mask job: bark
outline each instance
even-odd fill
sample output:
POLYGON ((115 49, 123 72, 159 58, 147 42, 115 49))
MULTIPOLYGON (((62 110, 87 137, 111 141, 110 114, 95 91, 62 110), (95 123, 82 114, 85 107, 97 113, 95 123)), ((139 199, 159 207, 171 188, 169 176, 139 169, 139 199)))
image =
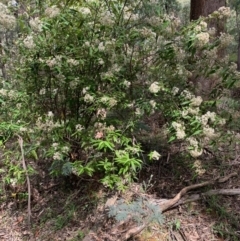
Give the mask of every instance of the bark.
MULTIPOLYGON (((196 20, 200 18, 202 15, 202 17, 206 17, 210 14, 217 10, 221 7, 226 5, 226 0, 191 0, 190 20, 196 20)), ((207 78, 207 80, 205 76, 198 76, 198 73, 197 75, 193 75, 193 78, 189 80, 194 84, 195 88, 195 94, 198 95, 202 96, 203 100, 208 100, 211 92, 217 85, 219 81, 219 79, 215 79, 207 78)), ((225 32, 226 19, 222 18, 224 19, 210 19, 206 20, 208 24, 208 28, 215 28, 216 32, 216 37, 220 36, 222 34, 221 33, 225 32)), ((225 49, 222 48, 218 50, 218 57, 222 59, 225 55, 225 49)))
MULTIPOLYGON (((196 20, 201 17, 201 16, 206 17, 210 14, 219 9, 220 7, 225 6, 226 6, 226 0, 191 0, 190 20, 196 20)), ((220 21, 214 20, 209 22, 209 28, 214 27, 216 30, 217 31, 216 36, 219 36, 221 32, 224 32, 225 28, 225 20, 220 21)))
POLYGON ((222 6, 226 6, 226 0, 191 0, 191 5, 190 20, 196 20, 201 16, 207 17, 205 16, 207 16, 213 12, 217 10, 222 6))

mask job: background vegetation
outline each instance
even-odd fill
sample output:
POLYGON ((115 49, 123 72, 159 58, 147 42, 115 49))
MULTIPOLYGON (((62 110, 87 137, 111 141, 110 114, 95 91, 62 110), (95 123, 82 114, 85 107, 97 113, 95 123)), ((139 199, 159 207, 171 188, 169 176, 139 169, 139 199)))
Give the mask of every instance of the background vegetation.
POLYGON ((215 157, 224 160, 234 159, 239 139, 239 110, 238 89, 240 76, 237 68, 238 26, 238 5, 232 1, 233 11, 226 6, 206 17, 202 17, 195 21, 189 21, 189 1, 181 1, 182 5, 175 1, 120 1, 114 0, 100 1, 89 0, 85 1, 13 1, 0 3, 0 66, 1 70, 0 85, 0 123, 1 169, 3 185, 15 190, 25 189, 26 178, 32 182, 42 167, 54 178, 69 177, 100 182, 105 187, 112 190, 126 190, 130 184, 136 181, 141 170, 148 166, 165 159, 170 154, 184 161, 185 168, 194 172, 195 177, 199 177, 206 172, 200 159, 207 153, 214 153, 215 157), (225 24, 226 32, 216 35, 216 29, 210 27, 212 21, 225 24))

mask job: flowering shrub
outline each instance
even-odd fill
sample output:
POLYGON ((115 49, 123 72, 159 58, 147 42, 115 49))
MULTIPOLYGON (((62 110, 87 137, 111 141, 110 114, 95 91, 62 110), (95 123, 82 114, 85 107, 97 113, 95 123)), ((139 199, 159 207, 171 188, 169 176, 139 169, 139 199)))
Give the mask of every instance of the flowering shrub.
MULTIPOLYGON (((221 127, 226 121, 220 117, 215 104, 222 88, 231 87, 238 79, 235 66, 229 64, 228 56, 218 59, 218 51, 225 46, 230 37, 226 33, 217 38, 213 36, 214 29, 207 29, 207 20, 201 19, 184 27, 176 16, 160 14, 158 11, 148 12, 157 8, 157 1, 117 1, 113 0, 101 1, 96 0, 63 7, 55 5, 46 7, 42 15, 30 17, 28 29, 22 29, 22 35, 17 41, 15 70, 11 75, 11 84, 2 81, 1 97, 3 105, 6 110, 11 107, 4 118, 18 121, 19 132, 32 140, 29 148, 40 156, 52 160, 51 172, 55 175, 74 173, 78 175, 93 175, 100 172, 102 183, 113 188, 115 184, 125 183, 134 176, 141 167, 141 148, 134 136, 139 120, 150 113, 161 112, 166 118, 170 141, 180 140, 186 144, 186 152, 195 158, 202 154, 204 146, 209 145, 221 135, 221 127), (194 82, 199 75, 203 78, 203 82, 194 82), (17 110, 13 106, 17 103, 17 110)), ((220 9, 218 14, 214 13, 209 18, 227 16, 229 11, 220 9)), ((153 160, 158 160, 161 155, 153 149, 149 156, 153 160)))

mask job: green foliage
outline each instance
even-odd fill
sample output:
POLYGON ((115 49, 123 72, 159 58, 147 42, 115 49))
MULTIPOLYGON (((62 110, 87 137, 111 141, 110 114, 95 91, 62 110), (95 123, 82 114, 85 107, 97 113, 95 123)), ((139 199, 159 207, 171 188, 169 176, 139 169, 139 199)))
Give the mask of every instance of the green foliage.
POLYGON ((142 198, 138 198, 137 200, 130 203, 126 203, 122 201, 119 201, 116 205, 112 206, 110 206, 108 214, 110 218, 111 217, 115 218, 117 222, 126 221, 130 216, 132 221, 136 222, 138 225, 143 224, 148 224, 152 222, 157 222, 158 224, 162 224, 164 220, 163 216, 160 210, 158 205, 155 205, 149 202, 149 200, 145 200, 142 198))
MULTIPOLYGON (((165 119, 163 130, 169 143, 179 140, 186 146, 185 151, 193 157, 201 155, 204 147, 210 145, 222 136, 225 121, 217 105, 217 98, 222 97, 222 89, 232 87, 239 78, 234 65, 227 58, 219 59, 218 54, 225 46, 224 38, 216 38, 208 32, 206 18, 182 26, 179 17, 169 13, 173 9, 177 9, 176 1, 118 1, 114 0, 100 1, 48 1, 44 3, 36 2, 36 9, 29 7, 18 17, 18 26, 19 36, 15 37, 13 46, 4 45, 6 50, 3 54, 9 79, 1 79, 0 99, 2 107, 0 129, 1 145, 14 140, 14 134, 20 134, 24 139, 25 156, 39 160, 48 160, 51 174, 55 176, 73 174, 98 177, 103 184, 111 188, 123 189, 125 185, 133 179, 141 168, 144 148, 139 145, 135 134, 144 126, 146 117, 154 113, 161 113, 165 119), (212 88, 199 89, 194 87, 194 82, 200 76, 210 82, 218 79, 217 84, 212 88), (203 92, 207 89, 208 93, 203 92)), ((148 157, 153 160, 158 160, 162 155, 152 149, 148 157)))

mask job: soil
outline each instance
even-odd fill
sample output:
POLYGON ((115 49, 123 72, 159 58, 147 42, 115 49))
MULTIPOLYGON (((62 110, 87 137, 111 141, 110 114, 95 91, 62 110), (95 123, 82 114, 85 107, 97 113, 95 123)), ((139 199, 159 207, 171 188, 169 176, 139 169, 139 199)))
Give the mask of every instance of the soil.
MULTIPOLYGON (((31 222, 31 227, 29 228, 27 222, 28 213, 27 210, 27 199, 20 193, 26 193, 28 187, 24 186, 18 189, 5 186, 3 188, 0 215, 0 240, 7 241, 45 241, 64 240, 73 241, 82 240, 87 233, 93 228, 94 223, 101 213, 102 208, 108 199, 116 193, 110 191, 104 187, 94 179, 89 180, 79 179, 74 176, 70 177, 54 179, 47 175, 43 166, 37 175, 31 176, 32 194, 31 208, 32 213, 31 222)), ((180 205, 164 213, 164 223, 161 225, 153 223, 139 234, 130 240, 137 241, 205 241, 240 240, 240 195, 230 196, 220 196, 203 197, 198 201, 180 205)), ((240 173, 240 164, 237 159, 232 162, 219 163, 214 159, 208 158, 205 162, 201 160, 206 171, 202 176, 197 176, 191 166, 185 161, 181 160, 181 156, 168 156, 163 157, 159 162, 145 164, 143 171, 139 173, 137 182, 133 184, 131 188, 124 193, 117 193, 119 199, 124 197, 136 195, 136 191, 140 187, 142 191, 146 195, 161 199, 169 199, 173 197, 183 188, 192 184, 198 183, 215 178, 218 176, 225 176, 234 171, 240 173)), ((200 193, 212 189, 231 189, 240 188, 240 174, 224 183, 198 190, 195 190, 191 193, 200 193)))

